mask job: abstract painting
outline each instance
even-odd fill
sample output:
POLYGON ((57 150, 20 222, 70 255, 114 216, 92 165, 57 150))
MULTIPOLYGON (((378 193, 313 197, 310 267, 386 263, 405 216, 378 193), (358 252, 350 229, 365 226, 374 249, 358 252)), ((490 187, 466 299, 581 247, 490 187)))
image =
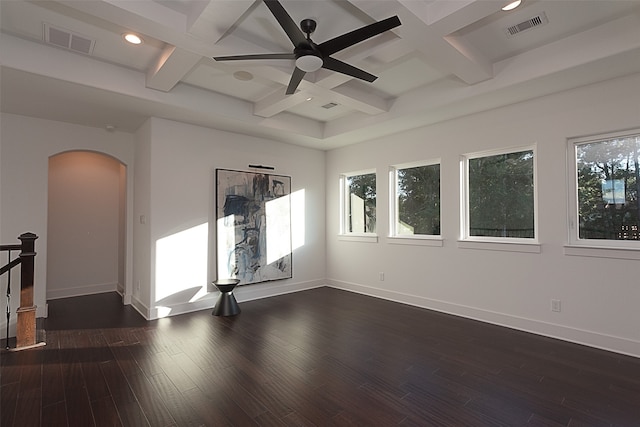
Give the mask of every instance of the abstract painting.
POLYGON ((273 174, 222 169, 216 169, 217 273, 218 279, 231 278, 239 279, 241 285, 284 279, 292 277, 291 225, 291 177, 273 174))

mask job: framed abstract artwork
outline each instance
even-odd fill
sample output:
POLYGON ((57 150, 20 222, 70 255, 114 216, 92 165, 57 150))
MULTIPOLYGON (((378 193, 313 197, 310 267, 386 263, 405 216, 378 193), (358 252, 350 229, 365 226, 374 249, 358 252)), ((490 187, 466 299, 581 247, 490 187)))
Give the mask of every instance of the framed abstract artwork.
POLYGON ((217 270, 218 280, 226 278, 236 278, 240 280, 240 285, 292 278, 291 209, 291 177, 273 174, 222 169, 216 169, 216 229, 217 251, 217 270))

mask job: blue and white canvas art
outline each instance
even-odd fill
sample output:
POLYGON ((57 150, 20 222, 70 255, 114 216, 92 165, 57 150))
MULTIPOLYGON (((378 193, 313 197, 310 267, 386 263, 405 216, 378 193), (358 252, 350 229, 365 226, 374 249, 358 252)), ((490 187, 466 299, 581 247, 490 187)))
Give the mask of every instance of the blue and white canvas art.
POLYGON ((230 278, 240 279, 240 285, 292 278, 291 212, 291 177, 273 174, 222 169, 216 169, 217 266, 217 279, 230 278))

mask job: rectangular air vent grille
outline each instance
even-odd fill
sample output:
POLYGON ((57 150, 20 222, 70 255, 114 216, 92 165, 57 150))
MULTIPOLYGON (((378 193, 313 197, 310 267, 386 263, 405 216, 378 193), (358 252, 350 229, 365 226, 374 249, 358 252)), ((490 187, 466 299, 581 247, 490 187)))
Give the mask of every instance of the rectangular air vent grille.
POLYGON ((330 109, 335 107, 339 104, 332 102, 331 102, 321 106, 323 107, 321 108, 330 109))
POLYGON ((54 27, 44 22, 44 38, 45 42, 63 48, 87 55, 91 55, 96 41, 65 29, 54 27))
POLYGON ((525 21, 509 27, 505 30, 508 36, 512 36, 545 24, 548 23, 548 20, 545 13, 543 11, 542 13, 525 21))

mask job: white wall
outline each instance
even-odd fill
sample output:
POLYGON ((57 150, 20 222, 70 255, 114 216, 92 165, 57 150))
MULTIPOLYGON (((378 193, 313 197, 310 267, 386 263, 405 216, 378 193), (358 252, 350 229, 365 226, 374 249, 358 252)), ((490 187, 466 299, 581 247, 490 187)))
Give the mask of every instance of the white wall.
POLYGON ((418 129, 329 152, 327 156, 326 180, 327 194, 327 280, 329 285, 578 342, 640 356, 640 261, 629 259, 610 259, 564 255, 564 246, 567 242, 567 179, 566 174, 567 138, 640 127, 640 75, 634 75, 418 129), (523 253, 459 248, 458 244, 460 213, 460 154, 530 144, 537 144, 540 253, 523 253), (391 244, 388 240, 388 169, 390 165, 441 157, 443 247, 414 246, 391 244), (378 244, 338 240, 339 211, 338 178, 341 173, 369 169, 377 168, 378 244), (562 311, 558 313, 550 310, 550 299, 562 300, 562 311), (379 272, 385 272, 385 281, 379 281, 379 272))
MULTIPOLYGON (((43 318, 46 314, 46 293, 47 237, 48 163, 49 157, 62 152, 73 150, 88 150, 107 154, 127 165, 129 174, 133 173, 134 138, 130 133, 110 132, 100 129, 3 113, 0 117, 0 145, 1 157, 0 172, 1 180, 0 195, 2 210, 0 226, 0 235, 3 239, 2 244, 19 243, 15 238, 24 232, 31 231, 40 237, 36 240, 35 279, 34 300, 38 307, 37 316, 43 318)), ((133 186, 132 179, 127 180, 127 206, 131 207, 127 214, 128 222, 131 221, 133 186)), ((11 281, 19 287, 19 273, 16 273, 11 281)), ((128 257, 127 270, 132 267, 128 257)))
POLYGON ((121 214, 123 205, 126 188, 121 186, 121 163, 110 156, 88 151, 72 151, 53 156, 49 160, 48 196, 47 299, 51 299, 111 291, 116 291, 119 282, 124 285, 124 276, 120 277, 121 250, 125 254, 125 247, 120 245, 120 225, 127 219, 121 214))
POLYGON ((135 153, 134 196, 133 217, 133 263, 135 267, 133 279, 133 293, 132 304, 142 313, 148 316, 150 303, 151 275, 151 240, 149 223, 147 219, 150 215, 151 185, 151 120, 147 120, 138 130, 135 135, 135 153))
POLYGON ((135 296, 135 305, 145 316, 152 318, 212 307, 218 292, 206 293, 208 286, 216 277, 215 265, 216 255, 214 227, 215 223, 215 168, 247 170, 250 163, 275 166, 274 173, 292 176, 292 193, 303 189, 305 197, 304 216, 305 244, 293 252, 293 278, 239 287, 235 292, 238 302, 324 285, 325 245, 324 173, 325 159, 324 152, 257 138, 153 118, 136 134, 136 168, 141 175, 140 182, 136 178, 135 236, 144 240, 140 247, 136 241, 134 282, 140 280, 141 289, 135 296), (146 223, 142 224, 140 219, 143 215, 146 223))

